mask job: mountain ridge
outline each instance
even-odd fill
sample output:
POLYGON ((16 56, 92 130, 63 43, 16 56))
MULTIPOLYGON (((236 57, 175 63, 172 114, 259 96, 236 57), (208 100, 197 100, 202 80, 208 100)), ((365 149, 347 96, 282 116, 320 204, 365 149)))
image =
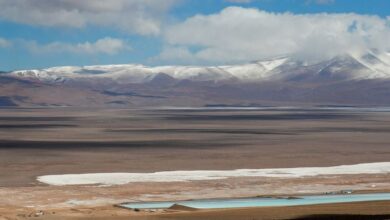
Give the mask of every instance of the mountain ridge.
POLYGON ((309 63, 286 56, 237 65, 209 66, 164 66, 150 67, 136 64, 53 67, 39 70, 28 70, 14 71, 0 75, 0 91, 3 97, 18 106, 201 106, 218 104, 227 105, 299 105, 304 104, 315 105, 319 104, 378 105, 390 105, 390 53, 377 53, 372 51, 359 55, 344 55, 317 62, 309 63))
MULTIPOLYGON (((23 70, 9 72, 8 75, 15 77, 35 79, 43 81, 54 82, 63 80, 69 78, 86 78, 90 77, 103 78, 108 78, 120 80, 127 80, 132 83, 144 83, 158 74, 163 73, 175 79, 181 80, 186 79, 196 81, 215 81, 228 80, 234 78, 242 81, 249 80, 266 80, 273 77, 280 77, 281 72, 286 72, 286 68, 295 66, 304 67, 314 66, 334 60, 339 61, 344 60, 354 61, 356 65, 362 65, 366 70, 365 75, 361 73, 360 78, 390 78, 390 53, 376 54, 369 52, 360 56, 345 55, 336 57, 309 65, 302 65, 303 61, 296 60, 290 57, 280 57, 272 60, 267 59, 239 65, 207 66, 161 66, 151 67, 138 64, 97 65, 87 66, 69 66, 55 67, 43 69, 23 70), (367 74, 367 70, 372 71, 372 74, 367 74)), ((357 75, 355 71, 354 75, 357 75)))

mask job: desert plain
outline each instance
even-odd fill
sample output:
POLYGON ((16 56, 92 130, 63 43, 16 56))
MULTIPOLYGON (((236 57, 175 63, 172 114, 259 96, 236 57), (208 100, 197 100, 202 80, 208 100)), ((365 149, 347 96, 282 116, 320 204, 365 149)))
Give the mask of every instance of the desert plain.
POLYGON ((369 174, 325 175, 289 178, 267 177, 238 177, 213 180, 144 182, 106 185, 97 184, 81 185, 51 185, 38 181, 39 176, 52 175, 100 173, 148 173, 168 171, 221 170, 314 167, 325 167, 386 162, 390 162, 390 110, 381 108, 303 108, 169 108, 123 109, 55 108, 10 108, 0 109, 0 219, 202 219, 238 219, 286 219, 319 214, 347 214, 390 215, 389 202, 372 202, 276 208, 256 208, 224 210, 159 210, 137 212, 114 206, 124 202, 182 200, 212 198, 230 198, 264 196, 296 196, 310 194, 319 194, 349 190, 355 193, 370 192, 390 192, 390 172, 369 174))

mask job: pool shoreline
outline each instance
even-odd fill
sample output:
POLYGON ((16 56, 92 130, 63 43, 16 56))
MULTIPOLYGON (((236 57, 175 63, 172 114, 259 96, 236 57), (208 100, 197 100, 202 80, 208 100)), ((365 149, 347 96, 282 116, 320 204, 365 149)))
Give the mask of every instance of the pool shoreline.
POLYGON ((373 193, 361 192, 352 192, 354 193, 336 194, 312 194, 310 195, 306 194, 281 196, 283 195, 267 196, 269 195, 252 197, 220 198, 198 199, 187 200, 169 201, 126 202, 115 205, 117 207, 128 209, 145 209, 143 210, 152 209, 168 209, 174 205, 179 205, 202 210, 207 209, 220 209, 243 208, 270 207, 296 206, 305 205, 334 204, 343 203, 375 201, 390 201, 390 192, 377 192, 373 193), (225 207, 220 204, 226 203, 225 207))

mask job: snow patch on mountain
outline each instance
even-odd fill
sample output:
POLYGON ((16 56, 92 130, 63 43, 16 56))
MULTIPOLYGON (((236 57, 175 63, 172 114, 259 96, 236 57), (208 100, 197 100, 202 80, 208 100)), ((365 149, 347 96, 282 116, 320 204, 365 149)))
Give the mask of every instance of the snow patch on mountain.
POLYGON ((306 61, 298 61, 291 57, 286 57, 264 60, 246 64, 238 65, 212 66, 208 67, 198 66, 166 66, 150 67, 142 65, 129 64, 117 65, 101 65, 77 67, 73 66, 54 67, 40 70, 24 70, 11 72, 10 75, 15 77, 41 81, 58 83, 63 82, 69 79, 111 79, 121 84, 130 83, 145 83, 150 81, 160 74, 164 74, 177 80, 206 81, 212 81, 216 82, 236 79, 245 82, 272 80, 280 80, 289 76, 291 71, 298 73, 310 70, 313 75, 324 73, 325 70, 332 74, 342 74, 347 75, 349 80, 360 79, 369 79, 390 78, 390 53, 378 53, 370 51, 364 54, 353 54, 342 57, 330 59, 326 66, 317 64, 305 65, 306 61))

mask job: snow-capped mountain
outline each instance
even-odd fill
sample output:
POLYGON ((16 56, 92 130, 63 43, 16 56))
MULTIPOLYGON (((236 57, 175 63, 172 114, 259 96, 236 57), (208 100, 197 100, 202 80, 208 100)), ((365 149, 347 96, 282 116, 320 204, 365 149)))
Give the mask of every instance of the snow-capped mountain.
POLYGON ((248 64, 231 66, 214 66, 210 67, 194 66, 171 66, 149 67, 141 65, 112 65, 92 66, 76 67, 70 66, 60 67, 56 67, 38 70, 24 70, 11 72, 10 75, 15 77, 46 82, 60 82, 68 79, 87 78, 108 78, 120 83, 144 83, 150 81, 156 76, 161 73, 165 74, 177 80, 206 81, 221 81, 233 79, 245 80, 259 80, 266 79, 272 76, 271 72, 279 66, 284 64, 289 58, 280 58, 280 59, 261 61, 248 64))
POLYGON ((7 100, 18 105, 59 105, 63 106, 120 105, 129 105, 133 106, 144 105, 188 105, 227 104, 231 105, 297 103, 322 104, 351 104, 390 105, 390 53, 380 53, 376 51, 370 51, 363 54, 350 54, 316 62, 309 62, 289 56, 275 58, 238 65, 212 66, 166 66, 150 67, 142 65, 102 65, 78 67, 74 66, 54 67, 45 69, 14 71, 0 75, 0 91, 7 100))
POLYGON ((341 56, 328 60, 308 65, 301 61, 287 57, 259 61, 241 65, 201 67, 203 66, 172 66, 150 67, 139 65, 112 65, 92 66, 76 67, 72 66, 56 67, 38 70, 26 70, 11 72, 10 75, 15 77, 46 82, 62 82, 68 79, 76 79, 99 78, 111 79, 121 84, 132 83, 144 83, 150 81, 156 76, 161 73, 165 74, 177 80, 206 81, 216 81, 216 82, 234 79, 245 82, 272 80, 291 78, 293 72, 299 72, 305 70, 313 69, 310 73, 314 77, 325 73, 334 75, 342 73, 347 74, 349 79, 365 79, 390 78, 390 53, 377 54, 370 52, 362 55, 349 55, 341 56))

